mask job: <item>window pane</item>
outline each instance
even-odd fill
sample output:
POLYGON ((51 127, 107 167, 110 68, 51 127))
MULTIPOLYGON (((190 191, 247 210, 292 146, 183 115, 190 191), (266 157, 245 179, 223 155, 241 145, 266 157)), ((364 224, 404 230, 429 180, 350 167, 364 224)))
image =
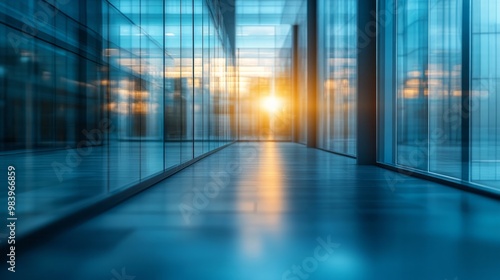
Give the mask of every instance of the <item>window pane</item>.
POLYGON ((493 187, 500 188, 500 115, 499 111, 500 103, 499 91, 500 87, 500 55, 499 51, 500 41, 500 4, 494 0, 472 1, 472 53, 471 57, 472 65, 471 74, 472 78, 471 83, 472 87, 471 96, 472 100, 471 111, 471 155, 472 159, 471 170, 471 180, 476 183, 493 187))

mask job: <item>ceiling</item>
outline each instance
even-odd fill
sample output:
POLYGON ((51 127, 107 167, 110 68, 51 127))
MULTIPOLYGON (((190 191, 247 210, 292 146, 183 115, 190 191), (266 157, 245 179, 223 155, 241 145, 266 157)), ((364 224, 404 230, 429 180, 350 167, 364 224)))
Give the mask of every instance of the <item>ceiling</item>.
POLYGON ((299 11, 304 9, 306 0, 230 0, 235 4, 236 16, 236 44, 237 48, 271 48, 278 49, 284 47, 288 35, 290 34, 291 26, 296 22, 299 11))

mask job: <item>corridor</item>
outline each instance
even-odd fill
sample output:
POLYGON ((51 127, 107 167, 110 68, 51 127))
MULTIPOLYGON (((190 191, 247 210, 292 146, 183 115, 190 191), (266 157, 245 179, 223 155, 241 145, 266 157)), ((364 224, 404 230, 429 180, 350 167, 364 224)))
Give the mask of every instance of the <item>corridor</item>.
POLYGON ((0 253, 0 279, 96 280, 500 280, 500 0, 492 0, 134 0, 27 0, 0 2, 0 144, 1 200, 0 253))
POLYGON ((95 279, 130 279, 207 280, 340 279, 344 280, 393 279, 498 279, 499 268, 500 205, 494 200, 427 181, 405 176, 373 166, 356 165, 356 160, 293 143, 241 142, 232 145, 206 158, 100 215, 54 236, 28 252, 19 252, 17 279, 36 279, 51 274, 50 279, 95 279))

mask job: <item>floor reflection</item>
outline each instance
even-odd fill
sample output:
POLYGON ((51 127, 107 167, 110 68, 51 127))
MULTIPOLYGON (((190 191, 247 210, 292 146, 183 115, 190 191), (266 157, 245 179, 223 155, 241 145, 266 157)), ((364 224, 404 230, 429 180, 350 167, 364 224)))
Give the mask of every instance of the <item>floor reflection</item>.
POLYGON ((289 143, 239 143, 222 150, 107 212, 60 235, 38 247, 19 254, 19 279, 29 279, 41 275, 49 275, 54 279, 117 279, 112 272, 125 272, 136 279, 214 280, 331 279, 438 279, 497 279, 500 271, 498 264, 500 248, 500 205, 497 201, 418 179, 405 177, 373 166, 356 166, 355 160, 289 143), (203 207, 199 206, 188 224, 178 208, 186 192, 202 188, 213 180, 213 174, 225 170, 228 175, 224 177, 225 187, 203 207), (240 167, 242 172, 227 172, 230 163, 235 167, 240 167), (386 178, 397 178, 397 184, 390 185, 386 178))

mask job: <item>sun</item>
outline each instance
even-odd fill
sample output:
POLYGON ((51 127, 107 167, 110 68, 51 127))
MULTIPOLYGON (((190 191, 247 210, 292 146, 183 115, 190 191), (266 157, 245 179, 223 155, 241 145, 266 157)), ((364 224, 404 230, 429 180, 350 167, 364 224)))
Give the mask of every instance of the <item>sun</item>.
POLYGON ((262 108, 270 113, 274 113, 280 110, 281 106, 282 106, 281 101, 280 99, 274 96, 268 96, 262 99, 262 108))

